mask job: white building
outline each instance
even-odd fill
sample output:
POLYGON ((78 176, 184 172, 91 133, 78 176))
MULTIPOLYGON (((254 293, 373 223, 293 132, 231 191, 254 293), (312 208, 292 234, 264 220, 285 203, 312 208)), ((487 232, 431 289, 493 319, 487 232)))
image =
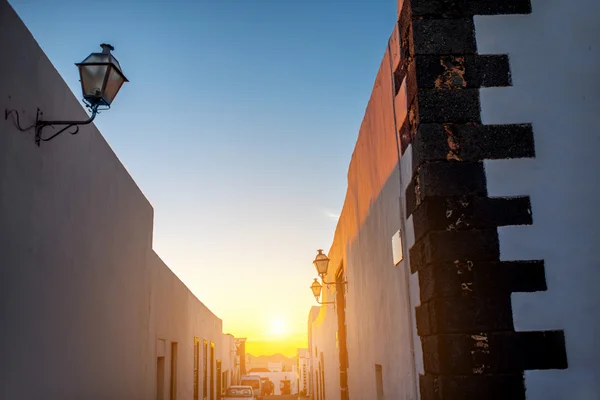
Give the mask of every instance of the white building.
MULTIPOLYGON (((152 248, 153 208, 94 125, 81 126, 78 135, 65 134, 36 147, 32 130, 20 132, 13 113, 0 119, 0 355, 0 399, 126 399, 130 400, 215 398, 220 389, 219 364, 231 369, 231 362, 223 356, 222 321, 200 302, 162 261, 152 248)), ((38 107, 49 120, 86 120, 88 115, 6 0, 0 0, 0 87, 0 109, 3 117, 8 110, 19 112, 21 127, 34 123, 38 107)))
POLYGON ((232 385, 239 384, 240 376, 240 369, 239 356, 237 356, 237 348, 234 336, 230 334, 224 334, 223 337, 221 349, 222 371, 222 387, 227 388, 232 385))
POLYGON ((308 326, 311 362, 311 395, 314 400, 380 399, 441 400, 509 399, 532 400, 600 399, 600 347, 596 344, 600 332, 598 240, 600 233, 600 132, 598 128, 600 51, 599 2, 590 0, 472 1, 398 0, 398 14, 388 43, 382 43, 383 55, 349 167, 347 195, 328 254, 330 261, 325 279, 337 285, 323 288, 322 302, 335 302, 310 311, 308 326))
POLYGON ((308 349, 298 349, 297 360, 298 358, 298 364, 297 368, 298 374, 298 392, 300 393, 309 394, 310 364, 310 358, 309 354, 308 349))
POLYGON ((282 372, 283 370, 283 366, 282 362, 268 362, 267 369, 272 372, 282 372))

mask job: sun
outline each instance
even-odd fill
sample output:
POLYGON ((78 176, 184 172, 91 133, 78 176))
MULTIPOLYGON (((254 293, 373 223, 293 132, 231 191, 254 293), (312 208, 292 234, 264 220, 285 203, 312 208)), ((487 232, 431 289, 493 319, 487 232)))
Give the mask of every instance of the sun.
POLYGON ((287 321, 284 318, 280 317, 273 317, 270 319, 269 326, 269 331, 268 333, 272 335, 279 335, 277 336, 285 335, 288 331, 287 321))

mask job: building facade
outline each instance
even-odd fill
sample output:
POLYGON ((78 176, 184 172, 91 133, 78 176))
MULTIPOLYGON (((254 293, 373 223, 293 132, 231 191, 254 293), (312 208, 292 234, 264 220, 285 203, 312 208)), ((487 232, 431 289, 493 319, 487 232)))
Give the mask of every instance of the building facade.
POLYGON ((309 387, 308 383, 310 378, 309 373, 309 361, 310 359, 308 349, 298 349, 297 356, 298 388, 298 392, 303 395, 307 395, 309 391, 308 387, 309 387))
MULTIPOLYGON (((316 345, 312 345, 316 342, 316 338, 312 337, 316 334, 313 330, 313 325, 320 312, 320 307, 312 306, 309 314, 307 323, 308 339, 308 353, 307 351, 308 359, 308 389, 307 394, 314 400, 318 392, 317 387, 318 377, 317 368, 315 367, 316 355, 316 345)), ((319 326, 315 326, 316 329, 319 326)))
POLYGON ((240 368, 240 376, 246 375, 247 371, 247 359, 248 355, 246 354, 245 345, 247 338, 236 338, 235 342, 236 348, 236 358, 239 362, 240 368))
POLYGON ((283 363, 279 362, 267 362, 267 369, 272 372, 282 372, 283 370, 283 363))
POLYGON ((232 385, 239 384, 240 376, 240 366, 239 359, 237 356, 237 352, 236 341, 233 335, 229 334, 224 334, 222 339, 221 352, 222 368, 221 366, 222 380, 222 387, 227 388, 232 385))
POLYGON ((373 87, 349 168, 347 194, 330 250, 327 281, 348 282, 325 290, 322 301, 335 301, 309 314, 312 399, 416 399, 431 400, 600 398, 598 381, 600 349, 593 343, 599 332, 597 256, 593 250, 599 234, 600 160, 594 155, 600 147, 600 134, 594 123, 600 96, 593 74, 600 65, 600 50, 593 41, 600 33, 596 18, 600 4, 586 0, 536 0, 451 2, 432 0, 398 1, 398 16, 373 87))
POLYGON ((0 398, 7 399, 219 399, 221 382, 222 321, 200 302, 152 250, 153 208, 93 124, 81 127, 77 135, 66 134, 36 147, 33 131, 19 132, 12 109, 18 111, 22 127, 33 124, 38 107, 47 119, 86 120, 87 114, 7 1, 0 0, 0 53, 6 55, 0 63, 0 159, 0 320, 0 398))

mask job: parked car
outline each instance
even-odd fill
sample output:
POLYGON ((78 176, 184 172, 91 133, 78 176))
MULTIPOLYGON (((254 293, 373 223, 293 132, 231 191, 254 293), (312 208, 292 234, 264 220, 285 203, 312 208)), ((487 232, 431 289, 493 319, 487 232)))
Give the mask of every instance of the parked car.
POLYGON ((254 394, 257 400, 262 400, 262 386, 261 377, 258 375, 245 375, 241 377, 241 385, 246 386, 250 386, 253 388, 254 394))
POLYGON ((256 400, 252 386, 247 386, 237 385, 235 386, 230 386, 225 393, 222 400, 256 400))

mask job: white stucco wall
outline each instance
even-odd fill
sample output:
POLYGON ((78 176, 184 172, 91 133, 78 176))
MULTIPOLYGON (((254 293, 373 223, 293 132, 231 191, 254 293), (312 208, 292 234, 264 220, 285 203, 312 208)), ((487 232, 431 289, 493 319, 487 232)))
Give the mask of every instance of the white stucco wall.
POLYGON ((357 237, 349 247, 346 261, 346 276, 348 281, 347 302, 347 342, 349 358, 348 379, 351 399, 362 400, 375 399, 377 392, 376 385, 375 364, 381 365, 383 374, 383 387, 385 398, 396 399, 416 399, 418 391, 415 385, 416 380, 412 350, 412 321, 411 308, 408 303, 410 290, 405 267, 409 268, 405 251, 405 259, 398 266, 394 266, 392 254, 392 236, 401 228, 400 203, 400 185, 399 170, 395 169, 377 199, 371 206, 369 215, 361 228, 357 237))
MULTIPOLYGON (((202 373, 204 352, 203 345, 203 339, 208 341, 208 381, 213 383, 216 394, 216 360, 221 357, 222 321, 200 302, 162 261, 158 256, 152 253, 149 260, 152 267, 151 284, 152 303, 150 333, 153 338, 164 340, 169 350, 171 342, 178 342, 178 395, 185 399, 193 399, 193 377, 194 337, 198 337, 200 341, 200 367, 199 388, 202 395, 203 377, 202 373), (211 377, 210 362, 210 346, 211 342, 215 344, 215 349, 213 370, 215 375, 211 377)), ((164 398, 168 399, 168 368, 167 370, 166 389, 164 398)), ((170 364, 170 351, 167 352, 165 360, 168 367, 170 364)))
POLYGON ((310 378, 309 374, 310 372, 310 355, 308 349, 298 349, 298 355, 297 353, 298 361, 298 374, 299 384, 298 391, 308 393, 309 387, 308 383, 310 378))
POLYGON ((84 126, 76 136, 66 134, 36 148, 33 132, 18 132, 12 119, 4 120, 4 109, 19 109, 22 125, 32 124, 38 106, 49 119, 86 119, 87 115, 23 24, 5 0, 0 0, 0 54, 5 54, 0 66, 0 252, 0 399, 156 399, 156 357, 165 352, 165 397, 169 387, 170 342, 178 341, 178 399, 191 399, 193 383, 193 336, 215 342, 218 359, 221 336, 221 321, 197 299, 152 251, 153 209, 94 125, 84 126))
POLYGON ((512 298, 515 327, 518 331, 561 329, 565 331, 568 362, 568 370, 527 371, 525 375, 527 398, 532 400, 587 399, 600 399, 600 348, 597 341, 600 336, 600 276, 598 251, 600 216, 598 205, 600 201, 600 132, 598 128, 600 52, 598 44, 600 3, 593 0, 532 0, 532 15, 475 17, 477 47, 481 54, 509 54, 514 87, 481 90, 482 120, 487 124, 533 123, 536 159, 491 161, 485 163, 489 196, 529 195, 532 199, 533 226, 505 227, 499 229, 501 256, 503 260, 544 259, 548 289, 544 292, 514 294, 512 298))
POLYGON ((308 392, 312 400, 316 400, 316 392, 315 371, 317 367, 315 355, 315 345, 313 345, 316 339, 312 339, 315 333, 313 327, 313 325, 317 318, 320 311, 320 307, 312 306, 309 313, 307 326, 308 338, 308 355, 309 371, 308 369, 309 377, 308 381, 309 383, 309 388, 308 392))
MULTIPOLYGON (((340 379, 339 350, 336 345, 337 320, 337 316, 332 305, 322 305, 318 315, 312 324, 311 333, 311 359, 313 370, 313 392, 317 389, 314 373, 319 370, 319 364, 321 360, 321 351, 323 354, 324 370, 324 377, 325 383, 324 388, 325 398, 328 400, 340 400, 340 379)), ((332 298, 324 296, 321 301, 331 301, 332 298)), ((321 383, 319 381, 319 391, 321 387, 321 383)))
POLYGON ((407 219, 405 214, 402 210, 406 210, 406 190, 411 181, 413 160, 412 157, 412 143, 406 149, 400 160, 401 185, 401 216, 404 222, 403 226, 404 230, 404 258, 398 267, 403 269, 408 277, 408 296, 407 305, 410 310, 410 316, 411 326, 410 339, 412 342, 412 347, 414 367, 414 385, 417 399, 421 399, 419 387, 419 376, 424 374, 423 356, 421 339, 417 332, 416 315, 416 308, 421 305, 419 279, 419 272, 411 274, 410 267, 410 254, 409 250, 415 243, 414 223, 412 215, 407 219))
POLYGON ((226 372, 229 380, 229 385, 237 384, 237 380, 240 376, 239 371, 239 367, 236 363, 236 352, 235 339, 233 335, 229 334, 223 334, 222 338, 221 347, 222 372, 226 372))
MULTIPOLYGON (((347 282, 346 303, 346 328, 348 359, 348 387, 350 398, 371 400, 377 397, 376 365, 382 365, 383 392, 386 399, 419 399, 418 374, 423 372, 420 339, 416 333, 415 308, 420 302, 419 295, 418 274, 410 274, 409 248, 415 243, 412 219, 405 220, 405 190, 412 177, 411 146, 399 160, 397 130, 408 114, 402 91, 397 95, 395 104, 390 62, 396 56, 392 52, 385 55, 363 121, 348 173, 348 194, 329 255, 331 259, 327 278, 330 282, 335 280, 335 273, 340 266, 344 267, 347 282), (394 266, 392 237, 401 232, 404 259, 394 266)), ((326 331, 334 338, 338 329, 336 311, 323 308, 313 326, 326 331)), ((324 299, 335 300, 335 286, 325 290, 324 299)), ((335 398, 340 399, 339 386, 334 388, 335 398)), ((334 371, 339 374, 340 363, 338 358, 334 371)))

